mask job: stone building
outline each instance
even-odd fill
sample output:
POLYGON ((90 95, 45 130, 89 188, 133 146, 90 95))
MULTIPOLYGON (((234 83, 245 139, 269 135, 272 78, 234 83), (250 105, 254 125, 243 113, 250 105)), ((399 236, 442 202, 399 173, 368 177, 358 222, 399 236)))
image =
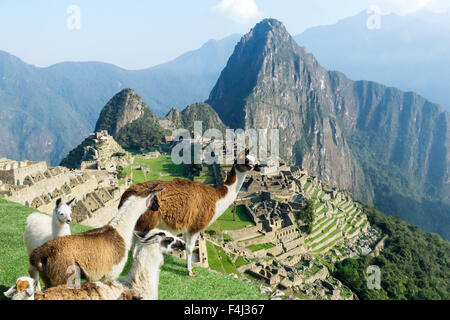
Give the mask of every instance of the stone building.
POLYGON ((106 172, 90 173, 70 170, 63 167, 47 167, 46 162, 14 161, 0 158, 0 197, 31 207, 42 212, 52 213, 58 198, 68 201, 73 198, 77 200, 73 212, 75 221, 79 222, 88 219, 87 225, 91 220, 94 227, 101 226, 107 223, 117 212, 117 206, 123 191, 117 187, 117 180, 112 186, 108 182, 111 175, 106 172), (104 188, 102 184, 107 184, 109 188, 104 188), (96 216, 104 216, 103 220, 96 216))

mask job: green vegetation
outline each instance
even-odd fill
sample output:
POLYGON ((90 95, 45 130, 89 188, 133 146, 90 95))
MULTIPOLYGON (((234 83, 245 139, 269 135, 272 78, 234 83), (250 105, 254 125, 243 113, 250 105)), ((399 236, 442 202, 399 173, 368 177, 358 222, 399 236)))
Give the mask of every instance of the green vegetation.
POLYGON ((407 223, 396 217, 385 216, 374 208, 366 205, 364 209, 372 226, 390 237, 385 242, 385 248, 378 257, 374 258, 347 259, 336 264, 334 275, 357 294, 360 299, 395 299, 401 300, 406 299, 410 300, 421 299, 426 300, 443 299, 448 300, 450 296, 450 256, 450 243, 442 239, 439 235, 431 233, 425 233, 420 229, 407 223), (367 279, 366 270, 369 265, 376 265, 380 267, 381 273, 381 290, 368 290, 366 283, 367 279))
MULTIPOLYGON (((91 147, 95 146, 94 140, 92 137, 88 137, 80 144, 75 148, 69 152, 69 153, 60 163, 61 166, 64 166, 70 169, 75 169, 80 168, 80 167, 84 153, 87 148, 91 149, 91 147)), ((90 150, 87 154, 86 158, 84 160, 86 161, 93 160, 94 153, 90 150)))
POLYGON ((120 180, 126 178, 126 172, 125 172, 123 167, 121 166, 117 166, 116 168, 117 174, 117 178, 120 180))
POLYGON ((305 222, 306 224, 307 225, 301 227, 301 231, 308 233, 306 234, 311 234, 313 226, 314 220, 314 213, 313 202, 307 199, 307 204, 305 208, 303 210, 299 211, 295 211, 293 212, 297 220, 301 220, 305 222))
POLYGON ((232 263, 231 258, 227 255, 223 249, 219 247, 208 241, 207 242, 208 264, 211 269, 218 271, 222 273, 229 273, 240 274, 237 270, 235 265, 232 263))
POLYGON ((134 151, 143 152, 152 148, 152 147, 161 143, 165 134, 167 134, 166 130, 162 129, 157 119, 148 108, 144 111, 144 116, 128 124, 121 128, 116 137, 117 142, 125 149, 134 151))
POLYGON ((214 230, 218 234, 222 233, 225 230, 236 230, 244 228, 244 227, 253 225, 253 222, 247 213, 246 213, 244 205, 236 206, 236 214, 233 213, 234 206, 229 207, 207 230, 214 230))
POLYGON ((170 155, 161 155, 156 159, 146 159, 141 155, 136 155, 133 165, 123 169, 126 176, 130 176, 131 171, 131 167, 138 167, 147 168, 150 170, 148 174, 146 174, 141 170, 133 169, 133 184, 138 184, 146 181, 159 180, 164 181, 168 181, 172 180, 176 178, 188 178, 186 174, 186 168, 182 165, 177 165, 172 162, 170 155), (170 172, 170 174, 166 173, 170 172))
POLYGON ((227 127, 223 123, 219 117, 217 113, 209 104, 205 103, 195 103, 190 105, 180 112, 176 110, 171 110, 168 115, 169 120, 173 122, 177 128, 182 128, 187 130, 192 133, 194 129, 194 121, 202 121, 203 130, 216 129, 220 131, 224 134, 227 127))
POLYGON ((248 260, 247 262, 242 256, 239 256, 235 262, 236 269, 237 268, 238 268, 247 264, 248 264, 248 260))
MULTIPOLYGON (((26 219, 29 214, 37 210, 26 207, 19 204, 0 199, 0 243, 2 244, 0 247, 0 292, 4 292, 8 288, 15 283, 17 278, 28 275, 28 257, 23 238, 25 227, 26 219)), ((72 224, 71 229, 72 233, 79 233, 87 230, 90 228, 77 224, 72 224)), ((0 298, 2 298, 3 294, 0 294, 0 298)))
POLYGON ((265 300, 269 297, 260 294, 258 285, 246 283, 238 279, 234 279, 228 276, 209 272, 203 268, 193 268, 198 277, 192 278, 188 277, 186 269, 186 261, 170 256, 166 256, 164 266, 162 267, 159 286, 160 290, 159 300, 265 300))
POLYGON ((276 246, 272 243, 265 243, 261 244, 251 245, 247 246, 247 248, 254 252, 259 251, 265 249, 267 250, 276 246))
POLYGON ((315 265, 310 269, 308 270, 304 273, 305 275, 305 277, 310 277, 316 274, 320 269, 321 268, 315 265))
POLYGON ((337 220, 332 218, 328 220, 322 225, 329 223, 326 228, 322 230, 319 234, 312 238, 309 238, 304 241, 307 243, 313 242, 316 240, 322 237, 329 232, 331 228, 332 228, 337 224, 337 220))
MULTIPOLYGON (((267 297, 260 294, 258 286, 222 275, 209 272, 203 268, 193 268, 198 276, 194 278, 188 277, 184 260, 179 259, 172 256, 165 256, 165 263, 161 270, 159 299, 166 300, 190 299, 197 300, 203 299, 214 300, 254 300, 267 299, 267 297)), ((4 292, 14 284, 17 278, 28 275, 28 258, 23 239, 26 217, 35 210, 15 203, 0 199, 0 240, 2 244, 0 248, 0 292, 4 292)), ((79 233, 88 230, 88 227, 77 224, 71 225, 72 233, 79 233)), ((132 263, 130 258, 122 275, 127 273, 132 263)), ((1 293, 0 299, 6 299, 1 293)))
POLYGON ((113 154, 110 156, 115 157, 120 157, 118 158, 126 156, 126 153, 122 152, 117 152, 113 154))

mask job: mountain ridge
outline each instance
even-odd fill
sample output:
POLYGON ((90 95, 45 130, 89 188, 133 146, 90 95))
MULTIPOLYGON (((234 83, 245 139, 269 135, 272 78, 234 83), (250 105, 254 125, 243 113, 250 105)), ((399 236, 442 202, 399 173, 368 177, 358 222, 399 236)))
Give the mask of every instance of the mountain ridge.
POLYGON ((175 65, 181 61, 176 59, 161 66, 157 66, 142 70, 128 70, 103 62, 63 62, 44 68, 31 65, 4 51, 0 51, 0 148, 1 152, 0 156, 20 160, 44 160, 53 165, 58 164, 63 157, 94 129, 100 110, 115 93, 127 87, 133 88, 158 116, 163 116, 173 107, 182 107, 206 99, 234 46, 233 42, 238 37, 234 35, 220 40, 212 41, 207 45, 178 57, 187 65, 193 66, 178 74, 175 65), (207 59, 212 56, 220 57, 216 60, 207 59), (204 67, 198 68, 200 62, 204 62, 204 67))
POLYGON ((327 183, 350 191, 359 199, 365 202, 373 203, 383 211, 392 214, 397 214, 409 221, 421 225, 425 230, 439 232, 449 239, 450 185, 450 150, 449 115, 443 108, 412 92, 405 92, 373 82, 349 80, 343 73, 325 70, 312 55, 298 45, 279 20, 267 19, 259 23, 241 39, 206 102, 216 110, 226 125, 236 128, 241 125, 246 128, 280 128, 280 152, 283 157, 304 167, 327 183), (410 216, 405 207, 410 208, 413 200, 424 205, 415 205, 410 216), (428 214, 426 203, 432 203, 434 214, 428 214), (433 221, 433 215, 440 218, 433 221), (234 90, 238 82, 240 88, 234 90))
POLYGON ((356 15, 342 19, 335 24, 313 27, 293 37, 298 44, 305 47, 314 54, 320 63, 329 70, 338 70, 343 72, 350 78, 356 80, 371 80, 401 89, 418 93, 429 100, 442 105, 445 110, 450 111, 450 96, 446 87, 449 82, 450 50, 450 24, 447 20, 448 13, 434 14, 424 11, 401 16, 394 14, 380 16, 380 29, 368 29, 366 24, 371 15, 365 11, 356 15))

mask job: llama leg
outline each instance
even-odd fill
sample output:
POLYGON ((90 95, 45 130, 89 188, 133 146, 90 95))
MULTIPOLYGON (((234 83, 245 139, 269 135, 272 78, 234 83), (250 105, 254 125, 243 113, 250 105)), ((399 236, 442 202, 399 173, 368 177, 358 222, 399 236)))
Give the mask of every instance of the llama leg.
POLYGON ((39 274, 38 270, 34 267, 30 265, 28 270, 30 277, 34 279, 35 283, 35 287, 36 291, 41 291, 41 289, 39 281, 39 274))
POLYGON ((136 236, 133 236, 132 240, 131 249, 133 260, 135 256, 137 251, 137 243, 138 241, 136 236))
POLYGON ((189 271, 189 276, 193 277, 196 276, 192 271, 192 253, 196 243, 199 233, 194 234, 186 233, 184 237, 185 239, 186 247, 187 265, 188 273, 189 271))

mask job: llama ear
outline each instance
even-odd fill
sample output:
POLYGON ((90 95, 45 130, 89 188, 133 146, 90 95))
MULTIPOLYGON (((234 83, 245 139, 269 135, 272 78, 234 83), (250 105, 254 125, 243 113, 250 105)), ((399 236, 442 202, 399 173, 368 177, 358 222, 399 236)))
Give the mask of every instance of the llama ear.
POLYGON ((62 199, 60 198, 59 197, 56 201, 56 206, 59 207, 61 205, 62 199))
POLYGON ((10 299, 13 297, 17 290, 15 284, 14 286, 10 288, 10 289, 5 292, 4 293, 5 296, 10 299))
POLYGON ((160 184, 149 184, 151 185, 147 186, 147 189, 152 190, 157 186, 160 184))
POLYGON ((137 238, 142 241, 143 240, 144 240, 148 233, 149 232, 144 232, 134 231, 134 233, 137 238))
POLYGON ((155 207, 154 205, 157 200, 155 197, 155 196, 159 194, 166 189, 164 188, 161 189, 156 191, 152 191, 149 195, 146 200, 146 207, 152 209, 152 211, 156 211, 159 207, 158 203, 155 207), (156 209, 156 210, 153 209, 157 208, 156 209))
POLYGON ((165 188, 163 188, 152 192, 151 194, 154 196, 158 195, 159 194, 165 190, 165 188))
POLYGON ((72 199, 68 202, 65 204, 69 206, 75 201, 75 198, 72 199))

